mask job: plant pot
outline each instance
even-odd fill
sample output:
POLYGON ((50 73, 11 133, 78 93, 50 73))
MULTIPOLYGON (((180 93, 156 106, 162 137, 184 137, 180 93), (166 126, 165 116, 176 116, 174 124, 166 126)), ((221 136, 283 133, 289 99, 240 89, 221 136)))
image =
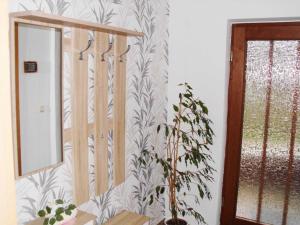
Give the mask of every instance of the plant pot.
POLYGON ((187 225, 187 222, 185 220, 178 218, 177 221, 178 219, 177 223, 175 220, 171 219, 165 221, 165 225, 187 225))

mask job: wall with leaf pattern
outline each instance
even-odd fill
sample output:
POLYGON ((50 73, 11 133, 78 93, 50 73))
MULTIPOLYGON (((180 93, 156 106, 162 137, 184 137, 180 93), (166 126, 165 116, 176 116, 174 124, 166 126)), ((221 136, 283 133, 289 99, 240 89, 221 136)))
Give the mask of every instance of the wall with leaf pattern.
MULTIPOLYGON (((126 209, 154 217, 152 224, 156 224, 164 215, 164 201, 158 202, 150 207, 142 199, 162 180, 160 168, 152 164, 140 166, 137 159, 142 149, 155 146, 159 154, 163 154, 164 139, 155 135, 156 124, 166 121, 167 115, 166 109, 167 97, 168 65, 168 25, 169 9, 168 0, 29 0, 14 0, 11 4, 11 11, 35 10, 106 24, 142 31, 146 35, 142 38, 129 38, 129 44, 133 45, 128 57, 127 68, 127 116, 126 121, 127 125, 126 132, 126 170, 127 178, 125 183, 115 188, 109 188, 108 192, 100 196, 95 196, 93 178, 94 174, 93 155, 94 151, 93 136, 89 137, 90 172, 90 189, 91 197, 90 201, 80 206, 81 209, 86 210, 97 215, 97 224, 101 224, 121 210, 126 209)), ((72 202, 72 147, 70 143, 64 145, 65 162, 62 166, 39 173, 16 181, 17 197, 17 212, 19 224, 23 224, 36 217, 36 212, 54 199, 61 198, 72 202)), ((64 57, 64 127, 69 128, 72 114, 70 104, 70 56, 65 52, 64 57)), ((93 100, 93 63, 89 63, 89 99, 93 100)), ((110 97, 112 93, 113 62, 109 59, 110 97)), ((89 122, 93 120, 93 105, 89 103, 89 122)), ((112 177, 112 160, 109 164, 110 179, 112 177)), ((113 106, 112 98, 110 98, 110 113, 113 106)), ((112 142, 112 133, 109 137, 110 146, 112 142)), ((69 35, 67 30, 64 35, 69 35)), ((112 155, 110 148, 110 160, 112 155)))

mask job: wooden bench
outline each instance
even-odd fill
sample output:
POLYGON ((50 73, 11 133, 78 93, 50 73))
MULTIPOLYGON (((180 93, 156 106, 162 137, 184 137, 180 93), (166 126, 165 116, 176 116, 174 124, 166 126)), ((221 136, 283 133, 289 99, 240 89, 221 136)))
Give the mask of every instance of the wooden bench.
MULTIPOLYGON (((144 225, 145 223, 150 221, 150 218, 146 216, 127 211, 123 211, 110 219, 105 223, 102 225, 144 225)), ((78 210, 78 213, 76 217, 76 221, 74 225, 85 225, 86 223, 93 222, 95 225, 96 216, 82 211, 78 210)), ((44 220, 42 218, 38 218, 28 223, 27 225, 42 225, 44 220)))
POLYGON ((137 214, 132 212, 126 211, 124 211, 122 212, 110 219, 105 223, 102 225, 142 225, 150 221, 150 218, 146 216, 137 214))

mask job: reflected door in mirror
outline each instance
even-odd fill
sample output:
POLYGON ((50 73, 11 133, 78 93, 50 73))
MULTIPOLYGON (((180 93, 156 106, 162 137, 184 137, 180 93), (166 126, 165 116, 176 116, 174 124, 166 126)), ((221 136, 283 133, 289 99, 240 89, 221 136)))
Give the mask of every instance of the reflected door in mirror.
POLYGON ((29 24, 18 23, 16 35, 17 49, 16 55, 18 64, 16 70, 16 104, 18 151, 18 171, 20 176, 60 163, 63 159, 62 138, 62 94, 61 85, 62 81, 61 76, 61 45, 62 33, 61 29, 40 26, 29 24))

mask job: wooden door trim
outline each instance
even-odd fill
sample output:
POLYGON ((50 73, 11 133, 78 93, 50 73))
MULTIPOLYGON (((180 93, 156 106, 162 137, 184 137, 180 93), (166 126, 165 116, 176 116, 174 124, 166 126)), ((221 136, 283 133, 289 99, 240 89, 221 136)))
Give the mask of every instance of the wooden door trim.
POLYGON ((257 223, 253 221, 249 220, 245 218, 235 218, 234 220, 234 224, 239 225, 265 225, 267 224, 263 224, 257 223))
POLYGON ((278 22, 274 23, 248 23, 234 24, 233 27, 238 27, 247 29, 246 30, 246 40, 299 40, 300 32, 299 28, 300 24, 300 22, 282 22, 276 23, 278 22))
POLYGON ((233 25, 232 42, 232 48, 231 50, 234 57, 230 66, 230 74, 228 96, 228 105, 227 128, 226 154, 225 159, 224 179, 223 190, 223 196, 221 218, 221 225, 232 225, 236 210, 235 207, 228 207, 236 203, 240 161, 240 151, 242 130, 243 114, 244 88, 245 82, 244 77, 245 69, 246 31, 245 27, 237 26, 233 25), (239 134, 240 137, 234 137, 234 134, 239 134), (230 119, 235 116, 234 120, 230 119), (235 146, 232 148, 229 146, 235 146), (242 76, 238 75, 242 74, 242 76))

